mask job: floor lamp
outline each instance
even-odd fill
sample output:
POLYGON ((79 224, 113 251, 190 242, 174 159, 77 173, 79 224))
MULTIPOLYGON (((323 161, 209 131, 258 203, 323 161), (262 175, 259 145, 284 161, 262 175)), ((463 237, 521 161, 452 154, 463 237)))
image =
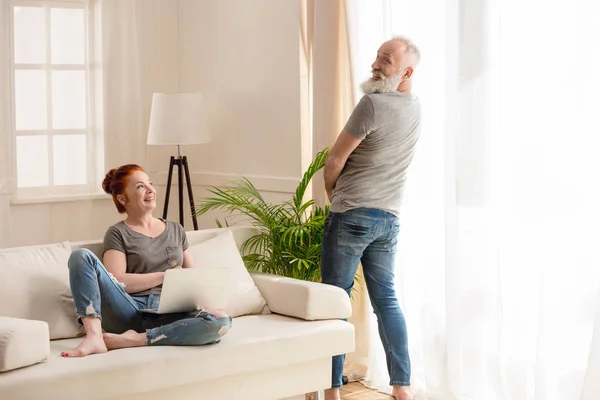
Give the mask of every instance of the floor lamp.
POLYGON ((201 93, 154 93, 153 96, 147 141, 147 145, 172 145, 177 146, 177 156, 171 156, 170 159, 165 201, 163 212, 163 219, 167 218, 173 170, 177 166, 178 186, 179 216, 180 224, 184 227, 183 198, 183 173, 185 178, 194 228, 198 231, 198 225, 194 210, 194 201, 187 157, 181 155, 180 146, 206 143, 210 141, 210 136, 203 109, 203 101, 201 93))

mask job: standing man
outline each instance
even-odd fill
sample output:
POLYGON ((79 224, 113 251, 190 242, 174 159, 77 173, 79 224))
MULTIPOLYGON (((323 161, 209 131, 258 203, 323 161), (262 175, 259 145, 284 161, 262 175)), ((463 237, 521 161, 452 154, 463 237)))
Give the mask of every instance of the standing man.
MULTIPOLYGON (((411 92, 411 77, 420 57, 418 48, 407 38, 396 37, 382 44, 372 65, 372 77, 361 85, 364 95, 356 107, 331 150, 324 168, 325 187, 332 207, 325 223, 322 247, 322 282, 343 288, 350 294, 359 262, 362 262, 366 285, 378 323, 379 332, 385 351, 393 394, 396 400, 412 400, 410 392, 411 369, 408 349, 406 324, 395 293, 394 264, 397 240, 400 226, 398 220, 408 168, 412 160, 418 138, 421 118, 419 101, 411 92)), ((326 391, 326 400, 339 400, 345 355, 333 356, 332 388, 326 391)))

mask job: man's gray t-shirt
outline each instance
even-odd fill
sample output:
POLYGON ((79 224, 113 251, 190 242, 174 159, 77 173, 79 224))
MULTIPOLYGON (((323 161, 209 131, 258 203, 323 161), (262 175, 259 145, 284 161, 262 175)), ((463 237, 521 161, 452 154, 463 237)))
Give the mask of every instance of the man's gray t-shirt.
POLYGON ((362 97, 345 126, 345 130, 362 141, 350 155, 334 187, 331 209, 334 212, 341 212, 360 207, 381 209, 399 217, 408 167, 412 160, 420 129, 421 114, 419 100, 414 95, 397 92, 368 94, 362 97))
MULTIPOLYGON (((108 250, 116 250, 126 254, 126 273, 145 273, 162 272, 177 266, 183 266, 183 253, 189 246, 184 228, 178 223, 161 219, 166 225, 165 230, 159 235, 153 238, 135 231, 122 221, 111 226, 105 234, 103 244, 103 254, 108 250)), ((160 294, 162 285, 152 288, 132 295, 160 294)))

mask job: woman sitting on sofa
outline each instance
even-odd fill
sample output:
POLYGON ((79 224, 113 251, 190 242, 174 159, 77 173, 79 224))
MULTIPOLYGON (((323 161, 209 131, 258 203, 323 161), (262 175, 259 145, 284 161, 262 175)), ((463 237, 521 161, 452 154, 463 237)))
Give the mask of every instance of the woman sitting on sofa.
POLYGON ((78 321, 85 327, 86 337, 75 350, 61 353, 65 357, 81 357, 114 349, 139 346, 176 345, 201 345, 218 343, 231 326, 231 317, 221 312, 204 310, 189 313, 159 314, 145 313, 138 310, 158 308, 162 283, 166 269, 195 267, 187 248, 188 244, 184 228, 178 223, 155 218, 151 215, 156 206, 156 191, 143 169, 136 165, 125 165, 108 172, 102 185, 105 192, 111 195, 118 211, 127 217, 109 228, 104 237, 102 262, 88 249, 79 249, 73 252, 69 260, 70 283, 75 303, 78 321))

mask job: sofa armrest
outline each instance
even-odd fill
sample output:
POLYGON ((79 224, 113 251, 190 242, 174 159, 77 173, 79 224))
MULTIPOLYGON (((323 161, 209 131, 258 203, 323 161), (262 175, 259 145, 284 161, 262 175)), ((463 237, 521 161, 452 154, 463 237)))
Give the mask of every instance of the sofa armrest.
POLYGON ((28 366, 44 361, 48 358, 50 351, 50 342, 49 327, 47 323, 43 321, 31 320, 0 316, 0 372, 2 372, 28 366))
POLYGON ((341 319, 350 317, 352 313, 350 298, 343 289, 330 285, 257 272, 250 272, 254 282, 265 299, 270 310, 275 313, 300 318, 306 320, 316 320, 341 319))

